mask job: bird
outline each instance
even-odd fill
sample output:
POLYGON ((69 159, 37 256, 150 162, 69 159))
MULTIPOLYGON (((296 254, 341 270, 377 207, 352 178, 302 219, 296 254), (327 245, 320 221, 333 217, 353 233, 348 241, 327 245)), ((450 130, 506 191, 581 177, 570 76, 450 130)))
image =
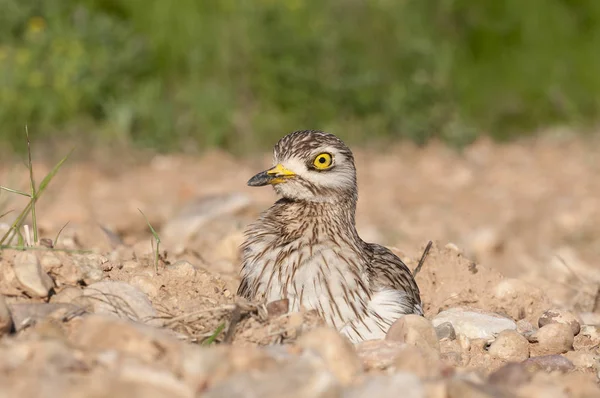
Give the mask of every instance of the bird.
POLYGON ((318 130, 298 130, 283 136, 273 148, 273 167, 259 173, 249 179, 247 185, 251 187, 271 186, 279 197, 275 203, 245 228, 241 252, 240 283, 236 295, 251 301, 271 302, 288 298, 289 311, 315 310, 326 324, 336 329, 353 343, 384 338, 391 325, 398 319, 407 314, 424 315, 419 288, 410 270, 400 258, 384 246, 363 241, 357 232, 355 218, 358 195, 356 169, 353 153, 343 141, 333 134, 318 130))

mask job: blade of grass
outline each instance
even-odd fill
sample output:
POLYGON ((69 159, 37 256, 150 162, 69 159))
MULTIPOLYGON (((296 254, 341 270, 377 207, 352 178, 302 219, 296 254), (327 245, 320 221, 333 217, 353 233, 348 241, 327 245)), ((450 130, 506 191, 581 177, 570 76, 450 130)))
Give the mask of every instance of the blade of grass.
POLYGON ((142 214, 146 221, 156 242, 156 248, 154 252, 155 256, 154 261, 154 265, 156 274, 158 274, 158 267, 159 253, 160 237, 152 226, 148 219, 142 211, 138 207, 138 211, 142 214))
POLYGON ((0 219, 12 212, 15 210, 10 209, 12 210, 9 210, 0 215, 0 219))
POLYGON ((57 244, 59 237, 62 232, 66 227, 69 223, 71 221, 67 221, 67 222, 58 232, 53 243, 55 245, 57 244))
POLYGON ((224 322, 220 324, 212 335, 207 338, 203 343, 203 345, 209 345, 213 343, 221 332, 223 331, 225 327, 225 323, 224 322))
MULTIPOLYGON (((9 237, 11 231, 15 231, 19 229, 27 216, 31 210, 33 201, 39 199, 47 187, 69 156, 73 153, 74 149, 72 149, 68 154, 59 161, 49 173, 45 176, 37 190, 36 197, 31 199, 27 205, 19 215, 14 222, 9 230, 0 240, 0 245, 4 244, 9 237)), ((14 236, 13 234, 8 241, 9 244, 14 236)))
POLYGON ((22 191, 21 191, 3 186, 0 186, 0 189, 3 190, 20 195, 31 198, 31 195, 22 191))
POLYGON ((31 215, 32 219, 33 239, 33 245, 36 245, 38 242, 38 232, 37 225, 36 206, 36 202, 38 198, 36 194, 36 189, 33 170, 33 166, 31 152, 31 146, 28 129, 27 125, 25 125, 25 130, 27 143, 28 161, 29 177, 30 181, 31 199, 31 215))

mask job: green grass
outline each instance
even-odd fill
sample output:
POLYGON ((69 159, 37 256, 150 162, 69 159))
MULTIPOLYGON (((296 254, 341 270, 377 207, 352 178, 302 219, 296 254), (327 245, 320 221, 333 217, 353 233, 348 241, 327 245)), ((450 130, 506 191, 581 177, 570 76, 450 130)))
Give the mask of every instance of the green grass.
POLYGON ((490 2, 471 0, 371 0, 367 1, 317 0, 224 0, 214 1, 180 0, 175 3, 162 0, 86 0, 82 1, 0 0, 0 145, 23 149, 22 125, 29 124, 36 139, 82 140, 95 145, 131 144, 163 151, 197 149, 215 146, 245 151, 273 144, 274 140, 293 129, 316 128, 330 130, 349 140, 406 139, 421 143, 435 137, 460 146, 483 134, 502 140, 559 124, 585 128, 597 124, 600 106, 600 3, 595 0, 509 0, 490 2))
MULTIPOLYGON (((35 184, 29 132, 27 128, 25 128, 26 136, 28 160, 27 166, 29 173, 30 193, 24 192, 0 185, 0 191, 3 191, 24 196, 29 198, 28 203, 15 219, 6 233, 0 237, 0 249, 11 248, 23 249, 36 247, 40 242, 37 224, 36 204, 43 194, 64 163, 69 157, 72 151, 60 160, 44 178, 38 186, 35 184), (24 224, 29 216, 31 217, 33 237, 32 241, 26 233, 27 240, 22 234, 21 229, 29 230, 29 226, 24 224), (15 238, 18 240, 17 245, 12 245, 15 238)), ((12 211, 13 210, 9 210, 2 213, 2 217, 12 211)))

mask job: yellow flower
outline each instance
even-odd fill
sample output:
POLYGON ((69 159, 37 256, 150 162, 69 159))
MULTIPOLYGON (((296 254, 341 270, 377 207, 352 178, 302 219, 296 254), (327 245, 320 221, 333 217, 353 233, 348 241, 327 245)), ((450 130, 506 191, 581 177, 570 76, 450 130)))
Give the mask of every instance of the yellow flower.
POLYGON ((36 17, 32 17, 28 22, 28 31, 31 33, 38 33, 44 31, 46 27, 46 22, 44 18, 37 16, 36 17))

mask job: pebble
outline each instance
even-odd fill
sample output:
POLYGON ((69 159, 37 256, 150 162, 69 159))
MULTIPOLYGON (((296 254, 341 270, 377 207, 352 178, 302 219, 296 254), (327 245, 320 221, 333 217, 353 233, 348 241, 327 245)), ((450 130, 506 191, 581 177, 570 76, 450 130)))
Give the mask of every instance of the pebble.
POLYGON ((600 326, 596 325, 582 325, 579 334, 575 337, 573 345, 576 350, 594 347, 600 345, 600 326))
POLYGON ((471 381, 458 378, 454 378, 449 381, 447 387, 447 398, 507 398, 511 396, 505 393, 497 387, 490 385, 486 385, 475 383, 471 381))
POLYGON ((539 328, 552 323, 559 323, 568 325, 571 329, 574 336, 580 333, 580 322, 575 315, 567 311, 558 309, 552 309, 544 312, 540 317, 538 321, 539 328))
POLYGON ((597 371, 600 357, 596 353, 588 351, 571 351, 564 354, 565 358, 571 361, 575 367, 581 370, 588 370, 597 371))
POLYGON ((447 339, 450 340, 455 340, 456 338, 456 333, 454 329, 454 328, 450 322, 444 322, 435 327, 436 334, 439 340, 447 339))
POLYGON ((289 307, 289 301, 288 297, 283 299, 274 301, 267 303, 266 307, 269 318, 275 318, 283 315, 288 313, 289 307))
POLYGON ((102 314, 109 314, 124 318, 130 319, 156 326, 162 325, 162 321, 158 319, 154 319, 157 314, 146 294, 139 289, 127 283, 118 281, 104 281, 92 284, 84 289, 83 295, 90 298, 95 313, 102 314))
POLYGON ((517 332, 512 330, 506 330, 501 332, 490 346, 488 351, 491 356, 508 361, 521 362, 529 357, 529 345, 527 339, 517 332))
POLYGON ((10 332, 13 326, 13 322, 12 318, 11 313, 7 304, 4 296, 0 293, 0 337, 10 332))
POLYGON ((146 275, 135 275, 130 278, 129 283, 133 286, 138 288, 144 293, 150 297, 156 297, 159 292, 159 288, 155 284, 152 279, 152 278, 146 275))
POLYGON ((560 323, 549 323, 542 327, 532 336, 538 342, 531 345, 531 356, 549 355, 556 354, 561 354, 573 349, 574 337, 571 326, 560 323))
POLYGON ((22 251, 17 254, 14 261, 14 271, 17 279, 24 288, 27 293, 33 296, 42 298, 47 297, 50 291, 54 286, 53 280, 44 272, 36 255, 30 251, 22 251))
POLYGON ((119 379, 124 382, 142 386, 150 392, 152 390, 151 396, 162 393, 166 396, 176 398, 192 398, 196 396, 193 389, 170 373, 142 365, 128 364, 118 369, 119 379))
POLYGON ((266 372, 255 371, 251 372, 238 372, 211 387, 202 394, 202 398, 278 398, 282 397, 291 398, 303 398, 307 397, 322 398, 335 398, 340 396, 341 389, 334 375, 322 366, 320 359, 307 355, 273 368, 266 372))
POLYGON ((457 334, 462 334, 471 339, 488 339, 492 338, 497 334, 504 330, 516 330, 516 323, 512 320, 497 314, 473 309, 468 310, 460 308, 452 308, 441 312, 433 318, 432 323, 436 327, 443 323, 448 322, 452 324, 457 334))
POLYGON ((574 364, 568 359, 561 355, 556 354, 552 355, 547 355, 532 357, 522 362, 523 366, 530 372, 541 371, 549 372, 558 371, 565 373, 575 369, 574 364))
POLYGON ((181 342, 165 330, 108 315, 91 314, 74 320, 70 322, 72 343, 77 347, 98 353, 105 351, 114 350, 126 356, 130 356, 147 363, 153 363, 157 366, 163 363, 173 366, 181 362, 181 356, 185 353, 181 342))
POLYGON ((518 387, 519 386, 525 384, 531 380, 531 374, 522 363, 509 362, 491 373, 488 377, 488 382, 493 385, 518 387))
POLYGON ((418 377, 413 374, 405 372, 397 372, 390 375, 375 375, 368 378, 358 386, 346 389, 342 394, 342 398, 368 398, 372 397, 385 398, 396 398, 400 396, 404 398, 423 398, 426 396, 424 387, 418 377))
POLYGON ((174 276, 181 277, 185 278, 186 276, 190 278, 195 276, 197 272, 193 264, 187 261, 183 260, 179 260, 174 263, 167 266, 166 269, 168 272, 174 276))
POLYGON ((60 258, 54 253, 50 251, 46 253, 41 256, 40 263, 42 267, 45 272, 50 272, 61 267, 62 266, 62 262, 60 258))
POLYGON ((384 340, 367 340, 354 345, 358 356, 367 370, 374 369, 385 369, 393 365, 397 357, 403 350, 404 344, 392 341, 384 340))
POLYGON ((423 347, 435 350, 439 352, 440 348, 439 341, 436 331, 431 322, 422 316, 410 314, 408 315, 404 315, 393 323, 387 333, 385 339, 389 341, 396 341, 419 347, 423 347))
POLYGON ((314 352, 322 358, 328 368, 336 377, 342 385, 350 384, 362 371, 362 364, 349 340, 340 335, 336 330, 325 327, 319 327, 309 331, 301 336, 297 341, 297 345, 306 350, 310 350, 314 352))
POLYGON ((72 304, 60 303, 14 303, 9 306, 16 331, 19 331, 30 324, 39 322, 49 318, 54 319, 61 319, 70 314, 75 314, 80 311, 80 307, 72 304))
POLYGON ((70 303, 77 304, 78 299, 83 296, 83 290, 73 286, 67 286, 62 288, 58 293, 50 297, 50 303, 70 303))
POLYGON ((440 359, 440 354, 429 347, 419 347, 405 344, 397 356, 392 366, 395 372, 398 371, 406 372, 417 375, 422 379, 431 379, 438 378, 441 374, 443 365, 440 359))

